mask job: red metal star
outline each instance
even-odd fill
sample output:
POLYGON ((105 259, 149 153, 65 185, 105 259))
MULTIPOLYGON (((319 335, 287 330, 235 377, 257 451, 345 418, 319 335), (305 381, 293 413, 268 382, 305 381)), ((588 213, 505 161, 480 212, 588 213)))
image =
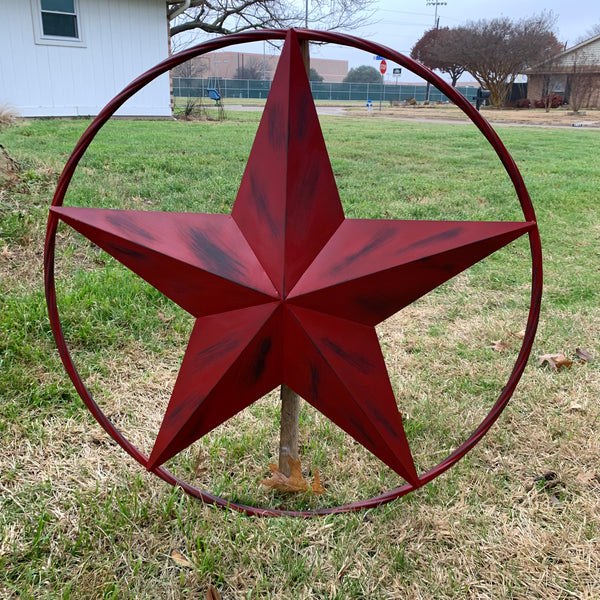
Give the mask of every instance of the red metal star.
POLYGON ((231 215, 124 211, 54 206, 51 212, 116 258, 197 318, 177 381, 147 466, 151 471, 282 383, 286 384, 413 485, 418 486, 418 478, 374 326, 449 279, 535 227, 533 222, 482 222, 359 220, 345 218, 315 109, 295 32, 289 31, 268 100, 231 215))

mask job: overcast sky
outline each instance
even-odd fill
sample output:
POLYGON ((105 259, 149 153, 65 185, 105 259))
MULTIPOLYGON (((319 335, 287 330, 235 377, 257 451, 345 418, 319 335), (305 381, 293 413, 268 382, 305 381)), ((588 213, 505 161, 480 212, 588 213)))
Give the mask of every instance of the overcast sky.
MULTIPOLYGON (((487 19, 502 16, 518 19, 538 14, 543 10, 551 10, 557 18, 557 37, 562 42, 567 42, 569 47, 592 26, 600 21, 600 0, 499 0, 495 2, 487 0, 447 0, 444 4, 440 3, 437 9, 440 27, 452 27, 470 20, 487 19)), ((376 5, 375 23, 353 31, 352 34, 380 43, 408 55, 412 47, 425 31, 432 28, 434 24, 435 8, 434 4, 428 5, 426 0, 377 0, 376 5)), ((325 47, 311 51, 311 56, 327 58, 339 58, 348 60, 350 68, 365 64, 378 67, 378 62, 364 53, 348 48, 325 47)), ((403 72, 401 81, 411 81, 419 78, 403 72)), ((392 65, 388 65, 387 76, 392 80, 391 71, 392 65)))

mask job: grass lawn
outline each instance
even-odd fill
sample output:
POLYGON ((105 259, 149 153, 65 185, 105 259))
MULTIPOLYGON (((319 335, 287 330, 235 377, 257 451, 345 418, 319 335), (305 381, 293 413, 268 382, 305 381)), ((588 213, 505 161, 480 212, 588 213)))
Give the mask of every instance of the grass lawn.
MULTIPOLYGON (((545 287, 542 317, 530 363, 509 406, 485 439, 450 471, 408 497, 366 512, 313 519, 255 519, 202 504, 145 472, 108 437, 85 408, 63 370, 49 327, 42 285, 42 255, 47 212, 60 170, 88 122, 84 120, 37 120, 3 128, 0 142, 19 165, 17 169, 0 153, 0 597, 4 599, 99 598, 156 599, 203 598, 210 583, 227 599, 274 598, 556 599, 600 597, 600 260, 600 130, 503 127, 499 133, 520 167, 536 208, 544 251, 545 287), (537 356, 563 352, 573 365, 557 371, 538 363, 537 356), (576 348, 590 353, 596 360, 579 361, 576 348)), ((497 398, 513 366, 528 311, 530 259, 526 240, 518 240, 383 323, 377 330, 419 471, 434 466, 471 433, 497 398)), ((190 317, 79 235, 61 225, 57 243, 57 292, 64 330, 79 371, 103 411, 142 451, 149 452, 168 401, 193 322, 190 317)), ((320 119, 346 215, 355 218, 522 220, 516 196, 494 153, 472 125, 424 123, 351 116, 320 119)), ((233 203, 261 114, 228 112, 228 120, 186 122, 110 121, 81 161, 64 204, 68 205, 176 211, 229 212, 233 203)), ((235 501, 266 507, 319 508, 365 499, 401 484, 401 479, 306 404, 301 415, 301 451, 305 474, 317 467, 327 493, 287 498, 260 486, 277 454, 279 418, 277 394, 271 393, 170 461, 167 467, 195 485, 235 501)))

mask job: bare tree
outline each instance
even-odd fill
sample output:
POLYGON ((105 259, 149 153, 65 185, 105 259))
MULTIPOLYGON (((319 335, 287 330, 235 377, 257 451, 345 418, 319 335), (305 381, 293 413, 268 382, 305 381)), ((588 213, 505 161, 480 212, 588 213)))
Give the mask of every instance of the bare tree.
POLYGON ((246 57, 245 61, 236 70, 233 76, 234 79, 240 79, 259 80, 263 78, 263 64, 257 60, 246 57))
POLYGON ((304 1, 268 0, 188 0, 177 2, 170 2, 168 6, 171 37, 190 31, 202 31, 206 33, 227 34, 257 28, 303 26, 307 20, 310 27, 322 29, 333 30, 342 28, 349 29, 362 25, 372 17, 374 0, 311 0, 309 6, 304 1), (306 11, 306 6, 310 7, 310 12, 306 11))
POLYGON ((499 106, 503 104, 518 74, 523 72, 527 67, 538 63, 560 52, 564 48, 558 41, 553 30, 556 18, 550 13, 544 13, 514 22, 506 17, 470 22, 455 29, 461 41, 457 61, 484 87, 490 91, 490 101, 493 106, 499 106))
POLYGON ((448 74, 451 78, 452 86, 456 86, 457 81, 463 73, 465 69, 458 61, 460 46, 462 42, 462 38, 456 35, 457 30, 446 27, 432 29, 426 32, 417 42, 411 51, 411 57, 431 69, 440 71, 448 74))
POLYGON ((574 45, 587 41, 589 39, 600 35, 600 23, 597 23, 588 29, 584 35, 576 39, 574 45))
POLYGON ((209 61, 204 55, 184 62, 173 69, 172 73, 174 77, 187 78, 202 78, 209 70, 209 61))

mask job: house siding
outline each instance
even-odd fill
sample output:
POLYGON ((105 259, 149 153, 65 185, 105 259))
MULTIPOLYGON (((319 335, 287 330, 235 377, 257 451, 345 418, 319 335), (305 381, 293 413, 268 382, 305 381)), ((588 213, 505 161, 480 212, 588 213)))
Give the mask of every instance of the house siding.
POLYGON ((563 54, 557 62, 557 66, 566 68, 571 67, 577 62, 585 61, 586 64, 595 64, 600 70, 600 39, 599 39, 583 47, 576 51, 568 51, 563 54))
MULTIPOLYGON (((81 45, 36 43, 33 19, 37 18, 35 4, 25 1, 0 0, 3 18, 0 22, 0 104, 8 104, 25 117, 96 115, 102 107, 132 80, 168 56, 168 37, 166 15, 166 3, 162 0, 78 0, 81 45)), ((123 116, 144 116, 165 117, 171 115, 170 104, 169 77, 165 74, 153 82, 128 101, 116 114, 123 116)))

